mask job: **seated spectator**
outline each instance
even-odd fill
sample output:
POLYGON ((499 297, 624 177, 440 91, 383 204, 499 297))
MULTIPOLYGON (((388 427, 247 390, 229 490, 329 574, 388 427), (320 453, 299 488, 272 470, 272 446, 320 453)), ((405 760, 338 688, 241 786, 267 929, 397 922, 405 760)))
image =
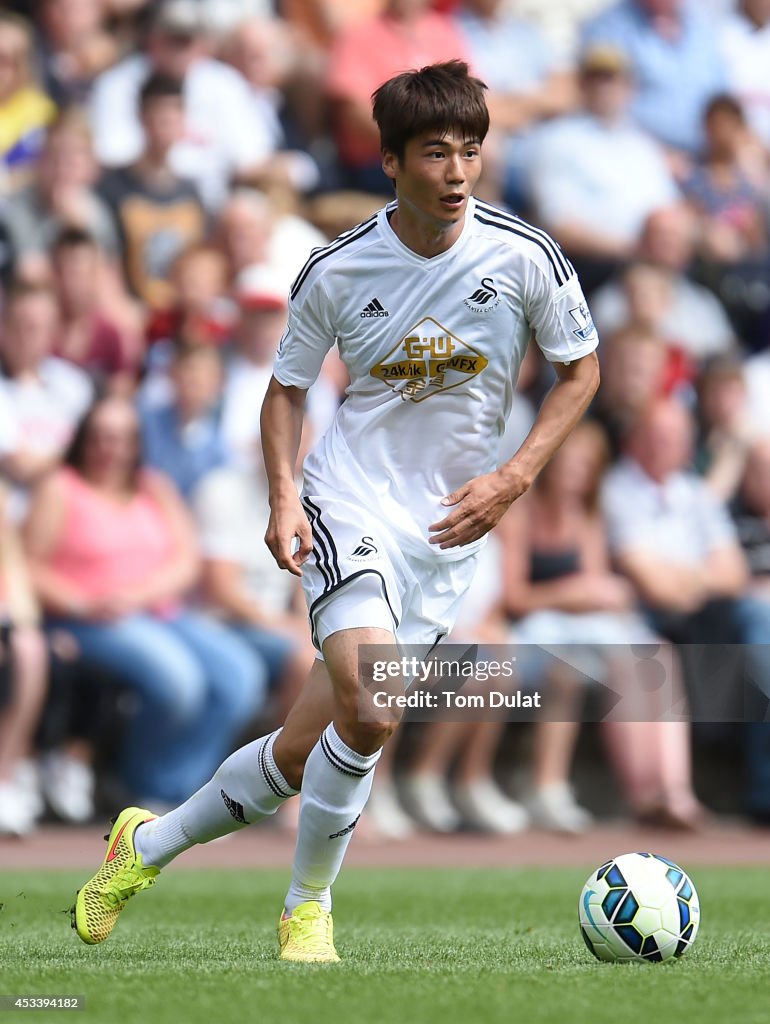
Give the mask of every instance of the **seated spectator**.
POLYGON ((591 407, 591 415, 601 423, 607 434, 614 455, 620 452, 623 439, 638 416, 649 404, 664 394, 666 374, 669 352, 664 340, 648 327, 633 324, 605 338, 602 356, 602 385, 591 407))
POLYGON ((604 497, 612 553, 620 570, 632 581, 656 629, 676 643, 740 643, 735 606, 747 583, 746 564, 725 508, 697 475, 689 470, 693 453, 693 423, 687 410, 674 399, 658 399, 640 414, 627 437, 627 455, 607 476, 604 497))
POLYGON ((720 95, 710 100, 704 116, 706 143, 705 155, 682 184, 683 192, 695 211, 698 221, 698 250, 705 261, 721 264, 733 264, 764 257, 767 252, 767 231, 764 206, 765 201, 760 186, 751 180, 745 169, 744 153, 748 142, 745 118, 740 104, 729 95, 720 95))
POLYGON ((462 37, 451 19, 429 9, 429 0, 388 0, 381 15, 348 25, 336 37, 329 56, 329 73, 327 84, 340 163, 345 177, 343 186, 378 194, 391 195, 392 189, 382 170, 379 135, 371 114, 371 95, 384 81, 400 71, 437 62, 466 57, 467 49, 462 37))
POLYGON ((756 436, 748 414, 747 393, 742 364, 734 358, 722 357, 707 362, 697 382, 698 402, 698 439, 694 466, 703 477, 713 494, 723 503, 730 504, 735 496, 745 472, 748 455, 756 436))
MULTIPOLYGON (((228 269, 226 257, 217 247, 202 242, 188 247, 174 260, 166 281, 168 305, 149 312, 146 334, 147 345, 151 347, 175 337, 181 337, 202 343, 222 345, 233 331, 234 305, 229 297, 228 269)), ((154 368, 158 353, 150 351, 150 365, 154 368)))
POLYGON ((584 285, 589 291, 609 271, 635 254, 645 221, 652 211, 676 202, 679 194, 660 145, 629 121, 628 111, 633 89, 629 69, 620 50, 595 47, 584 52, 579 68, 583 110, 575 116, 557 119, 544 126, 537 135, 529 171, 532 196, 537 215, 573 259, 579 259, 584 285))
POLYGON ((702 13, 700 0, 619 0, 588 22, 583 30, 583 45, 612 45, 626 53, 637 86, 632 105, 633 116, 640 128, 666 146, 686 156, 694 156, 703 148, 702 115, 708 100, 725 87, 726 70, 719 48, 716 28, 706 14, 702 13))
POLYGON ((40 0, 38 5, 40 37, 39 49, 47 93, 60 105, 85 102, 94 78, 112 64, 119 54, 116 38, 106 30, 107 5, 100 0, 40 0))
POLYGON ((47 688, 47 654, 44 639, 39 629, 39 615, 20 542, 8 517, 7 492, 0 487, 0 835, 24 835, 32 829, 42 808, 34 782, 35 770, 31 759, 33 738, 38 725, 47 688))
POLYGON ((192 525, 174 487, 160 475, 141 468, 138 422, 132 406, 124 400, 110 397, 96 403, 83 420, 69 450, 64 467, 46 479, 36 493, 26 530, 27 548, 36 589, 51 626, 71 634, 84 658, 112 670, 140 700, 139 709, 131 721, 119 756, 123 781, 138 798, 177 803, 195 791, 229 752, 263 702, 263 669, 247 646, 217 623, 185 608, 182 600, 198 576, 198 557, 192 525))
POLYGON ((12 187, 20 185, 38 160, 41 151, 46 128, 53 119, 56 109, 52 101, 36 84, 32 68, 32 56, 33 42, 30 27, 24 19, 7 12, 0 12, 0 193, 7 193, 12 187))
POLYGON ((46 265, 51 247, 63 227, 78 227, 89 232, 110 260, 118 253, 118 240, 109 210, 93 189, 98 170, 94 157, 89 127, 84 115, 74 107, 61 112, 49 128, 33 182, 13 195, 0 214, 8 230, 18 263, 18 273, 23 273, 30 267, 35 274, 46 265))
POLYGON ((768 81, 767 68, 770 63, 770 7, 765 0, 736 0, 734 8, 719 27, 719 40, 727 71, 727 84, 731 93, 736 96, 746 113, 750 126, 763 142, 766 149, 770 149, 770 81, 768 81))
POLYGON ((308 222, 297 215, 278 213, 264 194, 252 189, 236 189, 221 211, 217 223, 218 240, 228 261, 231 279, 237 288, 240 273, 258 267, 270 269, 280 275, 285 283, 287 293, 313 248, 328 244, 328 239, 308 222))
MULTIPOLYGON (((4 435, 0 440, 0 469, 15 483, 24 487, 32 485, 57 465, 70 440, 78 421, 91 400, 93 388, 88 376, 80 369, 52 355, 59 326, 59 317, 55 294, 43 285, 19 285, 8 294, 4 310, 0 354, 2 373, 0 377, 0 407, 7 418, 4 435)), ((15 512, 20 516, 23 505, 16 503, 15 512)))
POLYGON ((218 350, 210 345, 176 343, 169 372, 173 399, 167 404, 144 407, 141 414, 141 426, 144 455, 147 465, 160 471, 172 480, 183 497, 188 500, 207 473, 228 463, 229 455, 221 427, 222 374, 221 358, 218 350))
POLYGON ((287 25, 281 19, 262 17, 241 21, 235 28, 225 50, 226 58, 241 74, 248 84, 253 111, 262 128, 263 157, 251 174, 250 184, 267 192, 276 190, 303 193, 315 188, 319 182, 319 170, 313 158, 297 145, 302 135, 312 139, 322 128, 322 113, 320 109, 313 114, 307 108, 320 107, 322 100, 320 76, 304 73, 298 49, 287 25), (290 119, 302 117, 303 125, 293 125, 290 119), (296 93, 290 109, 286 98, 296 93), (287 137, 287 126, 294 136, 287 137))
POLYGON ((464 40, 474 69, 489 88, 487 99, 493 129, 485 141, 484 179, 492 200, 501 199, 516 209, 527 208, 526 169, 531 154, 532 130, 542 121, 568 112, 577 102, 574 75, 556 63, 552 52, 535 24, 507 13, 501 0, 463 0, 453 17, 464 40))
POLYGON ((647 323, 671 345, 676 347, 697 363, 710 356, 727 353, 736 346, 735 333, 722 303, 708 288, 691 280, 687 274, 695 255, 696 230, 695 215, 684 203, 655 210, 646 220, 632 266, 610 280, 591 294, 591 310, 601 337, 613 333, 635 321, 647 323))
POLYGON ((294 703, 314 659, 304 604, 298 605, 296 581, 276 564, 264 542, 270 511, 267 492, 267 480, 260 460, 253 459, 250 469, 219 468, 208 473, 198 485, 193 496, 192 506, 199 531, 203 564, 201 593, 206 605, 249 645, 266 665, 269 690, 272 696, 271 715, 279 725, 294 703))
POLYGON ((139 159, 143 146, 138 100, 142 84, 155 71, 183 82, 185 135, 174 147, 171 154, 171 165, 176 174, 194 180, 207 207, 215 210, 223 203, 233 179, 248 180, 263 158, 261 125, 253 112, 246 82, 235 69, 209 56, 211 40, 195 0, 163 0, 154 9, 144 51, 132 54, 97 78, 91 96, 90 108, 97 156, 106 167, 125 166, 139 159))
MULTIPOLYGON (((274 357, 286 326, 288 295, 280 275, 258 268, 241 274, 235 294, 239 309, 227 366, 222 415, 222 431, 233 458, 237 464, 247 467, 252 465, 259 445, 261 404, 271 377, 274 357)), ((326 360, 321 376, 308 391, 304 431, 298 462, 300 466, 310 443, 322 435, 331 423, 339 404, 340 396, 328 374, 326 360)))
POLYGON ((635 690, 634 660, 628 651, 629 644, 657 643, 657 638, 636 612, 633 590, 625 579, 612 570, 599 505, 600 481, 609 456, 605 437, 596 425, 587 421, 576 428, 539 477, 529 495, 515 503, 501 525, 504 544, 504 607, 515 620, 510 635, 518 645, 524 679, 534 671, 546 677, 547 718, 535 726, 532 784, 528 807, 536 824, 572 833, 584 830, 592 819, 575 801, 567 781, 581 720, 580 676, 600 680, 622 697, 625 712, 604 724, 604 732, 633 812, 640 818, 678 827, 690 827, 700 812, 691 787, 688 726, 684 723, 660 721, 661 709, 655 706, 655 699, 635 690), (544 648, 556 657, 550 661, 537 648, 544 648))
POLYGON ((128 166, 108 170, 99 181, 99 192, 113 214, 120 236, 126 278, 133 292, 152 310, 165 309, 171 304, 172 287, 168 279, 175 258, 190 245, 200 242, 205 234, 206 218, 196 187, 190 179, 181 176, 171 167, 170 154, 185 132, 182 86, 179 80, 157 73, 150 76, 141 87, 139 98, 140 119, 144 132, 144 149, 138 160, 128 166))
POLYGON ((66 228, 58 235, 52 254, 54 281, 60 307, 60 323, 55 351, 56 355, 88 372, 97 388, 124 393, 133 390, 139 359, 138 340, 130 338, 128 332, 110 318, 100 302, 100 295, 94 284, 100 277, 103 257, 92 237, 81 228, 66 228))

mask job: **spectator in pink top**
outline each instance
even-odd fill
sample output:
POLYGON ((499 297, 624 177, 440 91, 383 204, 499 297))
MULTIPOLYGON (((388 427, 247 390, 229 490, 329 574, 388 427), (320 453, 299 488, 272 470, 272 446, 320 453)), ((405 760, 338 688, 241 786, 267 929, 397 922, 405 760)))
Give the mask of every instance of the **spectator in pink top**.
POLYGON ((64 468, 44 480, 35 496, 27 524, 27 544, 36 590, 51 622, 72 635, 86 660, 109 667, 139 698, 140 706, 128 729, 121 755, 122 778, 137 797, 171 802, 186 798, 208 777, 261 706, 265 672, 248 647, 218 623, 186 610, 181 601, 198 576, 198 556, 192 526, 178 495, 166 479, 141 468, 137 417, 130 403, 117 397, 98 401, 87 414, 73 440, 64 468))
POLYGON ((381 169, 379 134, 371 115, 371 93, 387 79, 398 72, 456 58, 466 59, 467 47, 459 31, 448 17, 428 9, 430 0, 389 0, 382 15, 352 24, 340 32, 330 54, 327 90, 331 100, 340 162, 351 187, 373 193, 390 194, 391 188, 381 169))

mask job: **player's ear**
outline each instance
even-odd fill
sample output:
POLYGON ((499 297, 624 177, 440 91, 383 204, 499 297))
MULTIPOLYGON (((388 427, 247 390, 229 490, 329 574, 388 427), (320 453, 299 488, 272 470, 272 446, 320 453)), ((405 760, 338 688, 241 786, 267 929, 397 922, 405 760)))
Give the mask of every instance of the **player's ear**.
POLYGON ((389 150, 382 150, 382 168, 387 177, 395 182, 399 166, 399 160, 396 154, 389 150))

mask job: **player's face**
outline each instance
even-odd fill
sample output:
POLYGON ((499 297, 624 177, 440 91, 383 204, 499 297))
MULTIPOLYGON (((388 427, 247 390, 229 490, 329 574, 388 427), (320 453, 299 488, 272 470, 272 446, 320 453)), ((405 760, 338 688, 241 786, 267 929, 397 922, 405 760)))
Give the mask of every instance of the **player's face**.
POLYGON ((399 160, 394 154, 386 152, 383 162, 384 171, 395 183, 400 207, 405 207, 429 220, 446 227, 462 222, 469 199, 482 172, 481 145, 479 141, 463 139, 452 133, 442 136, 429 132, 410 139, 405 148, 403 159, 399 160))

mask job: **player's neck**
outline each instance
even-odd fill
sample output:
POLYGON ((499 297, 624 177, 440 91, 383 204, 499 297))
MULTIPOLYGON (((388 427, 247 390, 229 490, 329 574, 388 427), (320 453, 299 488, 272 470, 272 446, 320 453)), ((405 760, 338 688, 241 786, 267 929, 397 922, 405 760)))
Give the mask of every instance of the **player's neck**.
POLYGON ((390 225, 396 235, 403 244, 422 257, 429 258, 439 255, 451 248, 461 235, 464 225, 464 217, 456 223, 447 225, 427 216, 407 201, 399 198, 399 204, 390 218, 390 225))

